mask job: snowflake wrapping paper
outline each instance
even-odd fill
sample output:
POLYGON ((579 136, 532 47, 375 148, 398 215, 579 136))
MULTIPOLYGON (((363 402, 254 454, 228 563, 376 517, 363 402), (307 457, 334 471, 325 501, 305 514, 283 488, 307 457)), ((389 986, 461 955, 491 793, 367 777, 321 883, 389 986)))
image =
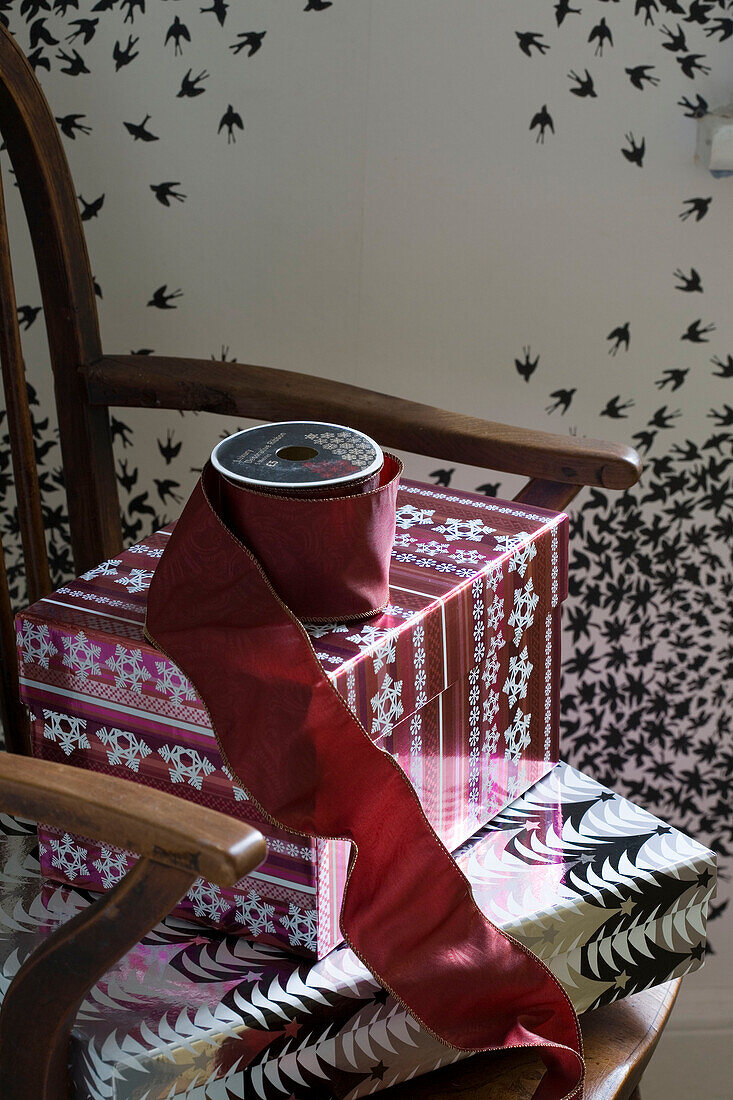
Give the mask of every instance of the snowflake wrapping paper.
MULTIPOLYGON (((365 622, 306 626, 324 670, 379 747, 393 755, 412 782, 436 832, 452 850, 550 769, 558 757, 559 617, 567 589, 567 516, 513 503, 403 481, 397 500, 397 529, 390 572, 390 604, 384 613, 365 622)), ((267 824, 223 764, 208 716, 191 683, 142 636, 147 589, 171 528, 147 538, 30 607, 17 618, 21 692, 30 712, 35 755, 121 776, 200 802, 256 825, 268 840, 266 863, 230 891, 199 881, 179 906, 181 915, 321 958, 341 940, 338 918, 347 869, 348 844, 297 837, 267 824)), ((42 865, 47 876, 91 888, 110 888, 133 859, 125 853, 45 831, 42 865)))
MULTIPOLYGON (((178 1096, 194 1100, 323 1100, 355 1100, 463 1057, 433 1039, 372 977, 344 944, 318 962, 302 960, 284 949, 202 929, 171 916, 107 973, 84 1002, 73 1027, 71 1058, 76 1100, 162 1100, 178 1096)), ((455 854, 473 885, 476 899, 489 918, 537 952, 559 978, 579 1011, 605 1004, 700 968, 705 953, 707 909, 716 887, 715 857, 708 849, 562 762, 482 829, 455 854)), ((3 989, 44 936, 89 903, 87 892, 40 882, 33 835, 4 835, 24 828, 0 818, 0 965, 3 989)), ((84 861, 86 852, 69 837, 62 842, 84 861)))

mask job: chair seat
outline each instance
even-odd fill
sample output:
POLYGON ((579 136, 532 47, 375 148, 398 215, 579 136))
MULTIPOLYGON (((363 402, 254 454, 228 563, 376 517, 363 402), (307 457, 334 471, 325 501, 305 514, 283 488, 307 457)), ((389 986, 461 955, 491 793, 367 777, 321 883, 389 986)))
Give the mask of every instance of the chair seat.
MULTIPOLYGON (((627 1100, 631 1097, 652 1054, 673 1007, 682 979, 676 979, 585 1014, 581 1018, 587 1073, 584 1100, 627 1100)), ((536 1059, 523 1052, 500 1054, 488 1054, 475 1057, 456 1066, 444 1068, 417 1080, 389 1089, 383 1094, 386 1100, 487 1100, 530 1100, 541 1075, 536 1059)))
MULTIPOLYGON (((353 1074, 340 1071, 336 1096, 345 1096, 360 1083, 370 1093, 379 1078, 387 1086, 397 1058, 409 1073, 415 1047, 410 1035, 398 1036, 386 1029, 391 1012, 386 995, 375 997, 372 979, 357 963, 353 973, 332 982, 327 959, 320 964, 320 977, 314 980, 312 963, 286 954, 279 949, 212 932, 170 917, 156 928, 91 990, 78 1015, 70 1044, 75 1097, 84 1099, 185 1096, 189 1100, 230 1100, 235 1097, 298 1097, 298 1085, 330 1087, 331 1073, 315 1074, 328 1066, 329 1043, 356 1047, 353 1074), (384 1062, 371 1037, 365 1069, 362 1020, 375 1012, 375 1000, 385 1020, 384 1062), (266 1047, 278 1057, 245 1081, 243 1067, 255 1065, 266 1047)), ((35 829, 0 814, 0 995, 4 993, 16 972, 47 935, 89 903, 91 894, 41 881, 37 859, 35 829)), ((591 1013, 582 1019, 589 1075, 586 1100, 624 1100, 631 1095, 671 1009, 679 985, 677 980, 591 1013)), ((479 1100, 523 1100, 530 1097, 541 1072, 531 1055, 482 1055, 385 1090, 385 1097, 417 1100, 459 1096, 479 1100)), ((69 836, 55 854, 61 862, 79 858, 79 851, 69 836)), ((436 1046, 431 1067, 446 1055, 446 1047, 436 1046)))

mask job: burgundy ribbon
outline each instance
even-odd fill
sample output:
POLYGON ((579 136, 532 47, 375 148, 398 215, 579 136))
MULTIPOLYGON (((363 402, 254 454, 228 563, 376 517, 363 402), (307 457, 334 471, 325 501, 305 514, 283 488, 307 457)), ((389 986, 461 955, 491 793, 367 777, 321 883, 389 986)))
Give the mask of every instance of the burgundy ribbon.
MULTIPOLYGON (((375 746, 352 711, 324 674, 306 631, 282 597, 286 591, 299 611, 338 607, 326 582, 348 591, 353 580, 361 601, 366 596, 347 554, 349 529, 355 563, 361 563, 362 518, 384 524, 387 502, 393 511, 400 465, 391 457, 375 494, 299 503, 312 526, 303 536, 325 565, 318 589, 305 586, 295 553, 300 541, 290 529, 279 540, 277 524, 270 517, 265 538, 244 527, 266 565, 225 525, 221 478, 209 464, 178 521, 150 585, 145 633, 193 682, 208 711, 225 762, 270 821, 301 835, 352 841, 351 858, 339 925, 346 941, 374 975, 431 1034, 459 1050, 473 1052, 510 1048, 535 1048, 548 1068, 534 1095, 535 1100, 568 1100, 582 1097, 584 1069, 580 1028, 568 996, 546 966, 529 950, 490 923, 475 904, 470 885, 426 819, 413 787, 392 757, 375 746), (335 565, 331 537, 341 549, 335 565), (353 501, 367 501, 363 514, 353 501), (316 595, 331 601, 318 606, 316 595)), ((372 531, 374 546, 389 552, 382 531, 372 531)), ((260 499, 257 524, 269 506, 260 499)))

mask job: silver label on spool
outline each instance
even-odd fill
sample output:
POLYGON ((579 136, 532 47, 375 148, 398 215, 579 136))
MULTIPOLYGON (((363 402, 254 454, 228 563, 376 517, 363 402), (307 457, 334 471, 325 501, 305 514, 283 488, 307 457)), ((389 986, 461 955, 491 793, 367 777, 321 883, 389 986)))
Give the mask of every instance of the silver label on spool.
POLYGON ((315 422, 294 422, 264 425, 240 432, 224 440, 214 449, 213 460, 220 470, 234 479, 271 487, 303 489, 334 483, 346 483, 367 477, 381 467, 383 458, 381 450, 368 436, 347 427, 315 422))

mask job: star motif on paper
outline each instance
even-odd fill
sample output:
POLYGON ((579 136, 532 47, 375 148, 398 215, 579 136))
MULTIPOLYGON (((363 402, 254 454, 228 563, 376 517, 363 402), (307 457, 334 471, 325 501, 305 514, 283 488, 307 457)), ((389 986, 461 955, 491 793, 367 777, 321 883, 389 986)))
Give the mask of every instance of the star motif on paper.
POLYGON ((614 982, 615 986, 619 989, 624 990, 631 977, 624 971, 615 977, 614 982))
POLYGON ((634 900, 631 898, 627 898, 619 907, 619 911, 626 915, 631 915, 634 908, 634 900))
POLYGON ((381 987, 374 993, 373 1000, 375 1004, 380 1004, 385 1005, 387 1000, 388 994, 387 990, 381 987))
POLYGON ((711 880, 712 876, 710 871, 706 869, 704 872, 700 873, 697 877, 697 884, 700 886, 707 886, 711 880))
POLYGON ((529 820, 525 822, 525 831, 528 832, 536 830, 541 827, 541 822, 538 820, 529 820))
POLYGON ((659 825, 654 832, 658 835, 664 835, 672 833, 672 828, 670 827, 659 825))
POLYGON ((377 1080, 382 1081, 387 1071, 387 1066, 380 1060, 376 1065, 372 1067, 370 1072, 372 1077, 377 1080))
POLYGON ((285 1036, 296 1037, 303 1025, 296 1020, 292 1020, 283 1027, 283 1032, 285 1036))
POLYGON ((601 803, 614 799, 616 797, 614 793, 610 791, 604 791, 599 795, 598 802, 601 803))
POLYGON ((693 948, 690 952, 690 957, 700 962, 703 958, 705 953, 705 948, 704 944, 700 943, 693 948))

